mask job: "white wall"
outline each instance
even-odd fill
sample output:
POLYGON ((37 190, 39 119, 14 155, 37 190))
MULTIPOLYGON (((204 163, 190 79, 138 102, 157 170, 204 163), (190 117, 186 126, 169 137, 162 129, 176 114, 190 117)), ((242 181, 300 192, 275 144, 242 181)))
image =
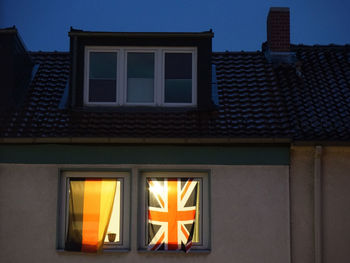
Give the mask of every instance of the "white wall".
MULTIPOLYGON (((137 251, 137 229, 132 227, 130 252, 91 255, 78 253, 56 252, 56 222, 58 190, 58 168, 80 166, 30 165, 0 164, 0 262, 155 262, 176 262, 180 259, 187 262, 234 262, 241 263, 270 262, 290 262, 289 242, 290 238, 289 231, 289 166, 164 166, 153 165, 131 166, 107 166, 114 168, 135 168, 204 169, 211 169, 211 242, 212 248, 210 253, 153 253, 137 251)), ((133 177, 132 194, 132 225, 137 226, 137 180, 133 177)), ((104 167, 102 166, 86 166, 82 167, 104 167)))
POLYGON ((335 262, 340 263, 348 263, 350 260, 350 198, 350 147, 325 147, 322 162, 323 160, 322 170, 323 174, 322 191, 323 194, 322 198, 323 208, 322 207, 323 218, 322 222, 323 228, 323 255, 324 263, 331 263, 335 262))
POLYGON ((314 262, 314 201, 314 154, 314 147, 293 147, 291 151, 290 185, 291 199, 291 243, 293 263, 309 263, 314 262))
POLYGON ((350 251, 349 247, 350 241, 350 147, 322 147, 321 160, 321 197, 319 201, 321 205, 321 218, 315 218, 314 209, 315 202, 314 195, 314 168, 315 147, 293 147, 291 151, 291 168, 290 172, 291 200, 291 241, 292 263, 304 263, 315 262, 315 258, 321 258, 323 263, 345 263, 349 262, 350 256, 350 251), (319 251, 316 248, 317 239, 315 237, 314 227, 318 221, 320 225, 321 247, 319 251))

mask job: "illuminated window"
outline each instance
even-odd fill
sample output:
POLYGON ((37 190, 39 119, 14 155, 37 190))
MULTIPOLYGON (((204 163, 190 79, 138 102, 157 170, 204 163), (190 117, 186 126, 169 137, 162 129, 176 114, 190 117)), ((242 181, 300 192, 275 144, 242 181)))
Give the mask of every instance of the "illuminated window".
POLYGON ((103 250, 118 249, 124 249, 128 248, 129 232, 128 234, 129 216, 129 202, 128 195, 125 194, 125 190, 129 188, 129 174, 125 172, 83 171, 63 171, 61 177, 61 201, 60 212, 63 216, 60 225, 59 248, 70 251, 93 252, 98 252, 103 250))
POLYGON ((186 251, 204 249, 209 249, 209 195, 208 190, 209 182, 207 173, 199 172, 159 172, 143 172, 141 178, 141 189, 145 189, 144 199, 142 200, 143 206, 140 206, 141 212, 143 216, 142 221, 144 222, 139 242, 140 249, 146 249, 150 251, 165 250, 186 251))

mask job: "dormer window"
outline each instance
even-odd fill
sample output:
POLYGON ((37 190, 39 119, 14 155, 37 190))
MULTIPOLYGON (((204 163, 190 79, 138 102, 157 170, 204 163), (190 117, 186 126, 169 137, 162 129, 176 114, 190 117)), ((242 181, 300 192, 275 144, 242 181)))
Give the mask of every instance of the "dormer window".
POLYGON ((121 47, 85 46, 84 96, 84 105, 89 106, 162 106, 170 107, 187 106, 197 106, 197 47, 121 47))
POLYGON ((145 111, 149 112, 161 110, 165 112, 172 111, 174 107, 176 111, 211 111, 215 108, 212 99, 212 86, 211 71, 212 37, 214 36, 212 31, 198 32, 96 32, 71 29, 69 33, 70 39, 71 73, 69 95, 72 109, 87 111, 145 111))

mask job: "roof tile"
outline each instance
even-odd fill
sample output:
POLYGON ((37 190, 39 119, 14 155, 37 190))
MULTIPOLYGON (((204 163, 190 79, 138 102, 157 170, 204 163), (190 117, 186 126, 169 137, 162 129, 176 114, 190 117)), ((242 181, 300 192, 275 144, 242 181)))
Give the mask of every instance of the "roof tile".
POLYGON ((195 138, 206 137, 241 138, 289 138, 293 140, 350 140, 350 46, 299 46, 291 46, 302 66, 299 72, 293 65, 274 65, 269 63, 262 52, 213 52, 212 61, 216 66, 216 73, 219 103, 216 112, 208 113, 189 111, 163 112, 159 111, 119 112, 95 112, 61 109, 59 104, 69 80, 70 66, 70 55, 65 52, 32 52, 31 56, 39 66, 35 76, 30 85, 27 96, 22 108, 12 112, 3 112, 0 116, 1 125, 0 132, 2 137, 127 137, 195 138))

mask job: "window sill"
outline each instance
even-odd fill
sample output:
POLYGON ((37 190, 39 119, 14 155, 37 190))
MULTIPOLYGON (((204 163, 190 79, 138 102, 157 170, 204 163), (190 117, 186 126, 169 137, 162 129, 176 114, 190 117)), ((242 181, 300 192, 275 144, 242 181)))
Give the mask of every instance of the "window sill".
POLYGON ((185 252, 180 250, 174 251, 169 250, 165 251, 164 250, 152 251, 148 250, 144 248, 139 248, 138 251, 140 253, 152 253, 157 254, 159 253, 164 254, 162 253, 166 254, 170 253, 171 254, 175 253, 175 254, 179 253, 188 254, 207 254, 211 253, 211 249, 198 249, 192 248, 189 252, 185 253, 185 252))
POLYGON ((99 105, 94 106, 86 105, 87 106, 80 107, 76 107, 71 110, 74 112, 115 112, 136 113, 149 113, 160 112, 164 113, 179 112, 199 112, 198 107, 193 105, 189 106, 174 107, 156 106, 105 106, 99 105))
POLYGON ((85 254, 89 255, 94 254, 106 254, 121 253, 125 253, 130 252, 130 249, 124 248, 119 248, 121 249, 114 248, 116 249, 104 249, 102 252, 98 253, 92 253, 77 251, 69 251, 62 249, 56 249, 56 252, 59 254, 85 254))

